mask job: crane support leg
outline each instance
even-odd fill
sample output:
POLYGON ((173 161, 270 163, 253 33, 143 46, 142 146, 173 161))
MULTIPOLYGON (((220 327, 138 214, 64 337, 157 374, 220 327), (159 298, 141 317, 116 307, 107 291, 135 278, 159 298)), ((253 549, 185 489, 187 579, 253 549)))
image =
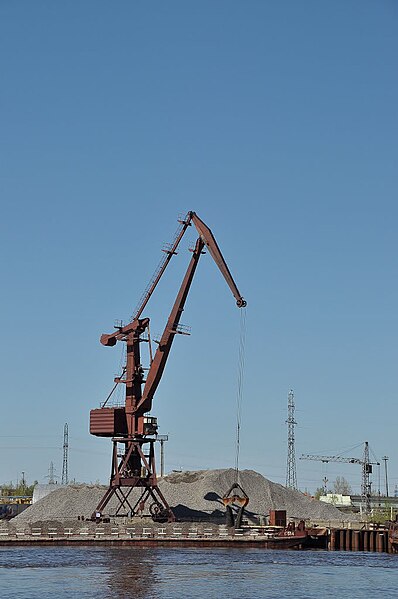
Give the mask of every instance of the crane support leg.
POLYGON ((110 485, 98 505, 94 513, 93 519, 98 513, 102 514, 112 497, 117 498, 117 505, 113 515, 117 516, 122 515, 150 515, 153 520, 162 522, 175 520, 174 514, 157 485, 155 465, 154 439, 113 439, 113 455, 110 485), (120 457, 118 450, 118 443, 123 443, 125 447, 124 454, 120 457), (145 454, 143 448, 144 444, 149 444, 149 453, 145 454), (153 500, 146 513, 148 498, 153 500))

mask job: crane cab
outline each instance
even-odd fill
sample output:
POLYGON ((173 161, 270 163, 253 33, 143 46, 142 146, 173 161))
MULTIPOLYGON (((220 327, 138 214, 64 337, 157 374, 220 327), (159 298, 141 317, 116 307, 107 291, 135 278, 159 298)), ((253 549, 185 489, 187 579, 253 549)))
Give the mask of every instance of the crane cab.
POLYGON ((146 435, 156 435, 158 430, 157 418, 155 417, 144 416, 143 420, 144 422, 144 427, 143 434, 146 435))

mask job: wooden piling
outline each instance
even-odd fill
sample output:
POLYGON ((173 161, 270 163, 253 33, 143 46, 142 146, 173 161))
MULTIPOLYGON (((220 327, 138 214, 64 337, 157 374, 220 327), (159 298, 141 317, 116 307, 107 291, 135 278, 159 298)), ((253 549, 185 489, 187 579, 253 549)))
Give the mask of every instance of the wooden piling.
POLYGON ((344 529, 340 529, 339 534, 339 549, 344 551, 345 549, 346 551, 346 532, 344 529))
POLYGON ((377 533, 376 547, 376 551, 379 552, 383 552, 384 550, 384 534, 379 532, 380 533, 377 533))
POLYGON ((365 530, 362 531, 363 539, 363 550, 367 552, 369 551, 369 531, 365 530))
POLYGON ((369 530, 369 551, 371 552, 375 552, 376 550, 376 531, 371 530, 370 532, 369 530))
POLYGON ((336 546, 336 531, 335 529, 331 529, 329 533, 329 550, 334 551, 336 551, 337 547, 336 546))
POLYGON ((353 531, 352 548, 353 551, 359 551, 360 549, 360 532, 358 531, 353 531))
POLYGON ((352 549, 352 533, 353 531, 349 529, 347 529, 346 532, 346 549, 347 551, 351 551, 352 549))
POLYGON ((329 528, 325 533, 326 537, 324 546, 326 546, 329 551, 382 552, 394 553, 394 549, 389 540, 389 535, 388 530, 379 529, 375 530, 363 529, 358 530, 349 528, 329 528))

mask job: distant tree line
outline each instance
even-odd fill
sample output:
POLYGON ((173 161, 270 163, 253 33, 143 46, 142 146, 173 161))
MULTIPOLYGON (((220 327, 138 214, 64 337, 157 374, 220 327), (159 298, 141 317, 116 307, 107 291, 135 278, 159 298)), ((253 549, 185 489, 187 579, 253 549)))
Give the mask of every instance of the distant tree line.
MULTIPOLYGON (((345 495, 352 495, 352 489, 348 481, 343 477, 338 476, 334 482, 333 489, 327 489, 327 493, 331 493, 345 495)), ((323 487, 318 487, 316 490, 314 495, 316 499, 318 499, 325 494, 325 491, 323 487)))
POLYGON ((11 482, 7 484, 0 485, 0 495, 5 496, 33 496, 33 491, 34 487, 38 484, 38 481, 34 481, 31 485, 27 485, 26 482, 21 482, 15 485, 11 482))

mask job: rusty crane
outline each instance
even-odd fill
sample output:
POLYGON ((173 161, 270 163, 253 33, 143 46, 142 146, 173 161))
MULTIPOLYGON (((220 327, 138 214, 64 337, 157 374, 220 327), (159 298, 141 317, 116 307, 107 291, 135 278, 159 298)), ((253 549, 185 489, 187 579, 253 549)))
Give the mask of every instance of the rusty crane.
POLYGON ((224 277, 234 296, 238 307, 244 307, 246 303, 239 291, 211 231, 195 212, 189 212, 182 220, 173 243, 165 252, 165 256, 141 300, 130 322, 126 326, 117 326, 115 332, 101 335, 100 342, 106 346, 113 346, 119 341, 125 342, 127 347, 126 363, 121 377, 115 378, 115 387, 120 384, 125 384, 125 401, 123 407, 107 407, 106 402, 99 408, 90 411, 90 433, 96 436, 113 438, 113 450, 110 483, 94 514, 98 515, 102 513, 112 497, 116 496, 118 505, 115 515, 119 515, 123 510, 131 513, 131 515, 144 514, 148 501, 150 514, 155 521, 174 521, 174 516, 157 483, 154 446, 157 436, 157 418, 147 416, 152 406, 152 401, 162 376, 175 335, 184 332, 180 324, 180 319, 199 259, 205 247, 210 253, 224 277), (150 353, 150 364, 145 381, 143 367, 141 363, 140 344, 147 340, 151 346, 149 319, 140 317, 188 227, 193 224, 198 232, 198 237, 186 272, 155 354, 150 353))

